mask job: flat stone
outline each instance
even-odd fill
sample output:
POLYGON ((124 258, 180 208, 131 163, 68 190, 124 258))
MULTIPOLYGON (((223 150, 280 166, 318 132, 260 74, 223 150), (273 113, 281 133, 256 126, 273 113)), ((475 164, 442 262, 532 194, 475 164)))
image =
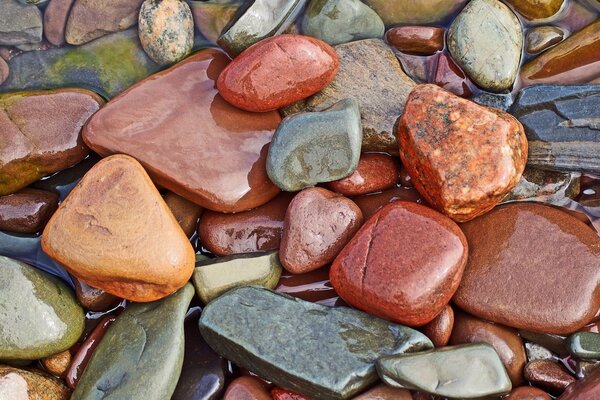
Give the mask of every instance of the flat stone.
POLYGON ((522 123, 529 142, 528 164, 539 168, 573 172, 578 171, 594 173, 600 172, 600 159, 597 154, 600 150, 600 139, 597 134, 598 130, 597 120, 600 116, 600 85, 579 85, 575 86, 551 85, 538 85, 521 89, 511 109, 511 113, 522 123))
POLYGON ((223 400, 273 400, 266 386, 258 379, 248 376, 243 376, 236 379, 230 383, 224 395, 223 400))
POLYGON ((384 384, 380 384, 366 392, 358 396, 353 398, 353 400, 413 400, 413 397, 409 391, 405 389, 391 387, 384 384))
POLYGON ((536 203, 514 203, 498 207, 485 215, 461 226, 469 243, 469 257, 460 286, 453 299, 458 306, 471 314, 490 321, 525 330, 558 334, 567 334, 578 330, 591 321, 600 307, 600 299, 595 295, 600 287, 600 271, 596 267, 600 261, 600 239, 594 230, 572 215, 553 207, 536 203), (498 285, 502 282, 505 290, 498 290, 498 285), (568 252, 561 251, 568 248, 568 252))
POLYGON ((262 205, 274 197, 279 191, 271 182, 266 174, 265 165, 268 146, 274 132, 280 121, 280 117, 276 112, 259 114, 245 112, 229 105, 217 92, 215 82, 219 74, 230 61, 225 54, 215 49, 207 49, 199 52, 172 67, 136 84, 108 103, 90 119, 83 132, 84 141, 96 152, 103 156, 118 153, 128 154, 136 158, 150 174, 156 183, 203 207, 222 212, 240 212, 262 205))
POLYGON ((70 350, 65 350, 61 352, 47 357, 42 359, 41 362, 44 368, 50 373, 55 376, 60 377, 64 376, 70 365, 71 361, 71 355, 70 350))
POLYGON ((589 332, 578 332, 568 337, 568 346, 570 354, 579 359, 590 360, 600 359, 600 334, 589 332))
POLYGON ((26 188, 13 194, 0 197, 0 230, 21 233, 35 233, 41 231, 44 227, 46 223, 58 206, 58 195, 55 193, 36 189, 26 188))
POLYGON ((404 201, 422 204, 425 202, 415 188, 397 187, 379 193, 375 193, 361 196, 353 197, 352 199, 360 208, 363 214, 363 218, 365 221, 368 219, 386 205, 398 201, 404 201))
POLYGON ((382 18, 387 26, 394 25, 421 24, 439 23, 445 21, 462 8, 467 0, 427 0, 403 1, 375 0, 365 0, 365 3, 375 10, 382 18))
POLYGON ((524 378, 532 384, 543 388, 555 393, 561 393, 571 384, 577 380, 572 376, 558 363, 552 360, 536 360, 530 362, 525 366, 524 373, 524 378))
POLYGON ((356 204, 351 200, 322 188, 309 188, 298 193, 291 202, 286 213, 280 251, 280 257, 282 265, 287 271, 299 274, 309 272, 331 263, 360 227, 363 221, 362 213, 356 204))
POLYGON ((242 0, 209 0, 207 1, 192 1, 188 2, 194 19, 194 25, 202 35, 212 43, 216 43, 222 31, 234 17, 237 11, 243 2, 242 0))
POLYGON ((386 33, 386 39, 389 44, 400 51, 405 53, 419 55, 431 55, 444 48, 444 43, 445 29, 440 27, 418 26, 402 26, 390 29, 386 33))
POLYGON ((322 41, 306 36, 286 34, 263 40, 234 59, 221 73, 217 82, 217 88, 225 100, 237 107, 248 111, 259 112, 273 111, 289 105, 313 95, 325 87, 334 79, 339 67, 338 57, 334 49, 322 41))
POLYGON ((358 102, 363 128, 363 140, 362 151, 379 151, 397 154, 397 142, 394 132, 394 125, 398 116, 402 114, 406 100, 415 83, 404 73, 398 60, 389 46, 379 39, 367 39, 334 46, 340 60, 339 71, 332 83, 318 93, 303 101, 295 104, 283 110, 284 115, 307 111, 321 111, 342 100, 353 97, 358 102))
POLYGON ((143 168, 135 159, 125 155, 116 155, 104 159, 95 165, 83 178, 77 186, 63 202, 46 227, 42 236, 42 248, 51 257, 66 267, 68 271, 91 286, 132 301, 151 301, 164 297, 182 287, 190 279, 194 264, 194 251, 187 238, 143 168))
POLYGON ((0 360, 34 360, 55 354, 71 347, 82 335, 84 327, 84 312, 77 302, 73 293, 67 286, 58 279, 24 263, 5 257, 0 256, 0 274, 1 278, 0 303, 0 325, 2 329, 0 333, 0 360))
POLYGON ((65 35, 66 25, 70 10, 75 0, 51 0, 46 7, 44 14, 44 18, 43 25, 44 35, 49 42, 55 46, 62 46, 65 42, 65 35))
POLYGON ((156 64, 167 65, 180 61, 191 52, 194 42, 194 20, 189 6, 184 0, 146 0, 142 4, 139 14, 138 23, 138 32, 143 49, 156 64))
POLYGON ((513 6, 516 10, 518 12, 525 17, 530 20, 546 19, 558 13, 563 6, 564 0, 508 0, 507 2, 513 6))
POLYGON ((4 94, 0 94, 0 126, 4 139, 0 144, 0 196, 13 193, 45 176, 69 167, 83 160, 89 152, 81 137, 82 126, 91 115, 100 108, 102 101, 95 93, 82 89, 64 89, 52 91, 28 91, 4 94))
POLYGON ((509 396, 504 400, 551 400, 551 397, 545 392, 540 389, 528 386, 522 386, 512 390, 509 396))
POLYGON ((184 319, 190 302, 195 293, 192 284, 188 284, 172 295, 156 302, 131 304, 121 313, 107 331, 94 353, 72 396, 73 400, 105 398, 107 393, 112 397, 123 399, 141 398, 150 400, 170 398, 174 391, 181 371, 184 354, 184 319))
POLYGON ((359 107, 354 99, 348 98, 323 111, 297 114, 286 117, 279 126, 270 145, 266 166, 269 177, 278 187, 285 191, 297 191, 320 183, 332 181, 347 177, 355 171, 358 165, 361 150, 362 132, 359 107))
POLYGON ((68 400, 70 397, 70 392, 66 386, 59 380, 39 371, 28 371, 4 365, 0 365, 0 398, 14 400, 32 400, 36 399, 53 400, 68 400))
POLYGON ((596 369, 594 372, 584 379, 578 381, 570 385, 559 398, 561 400, 585 400, 597 398, 600 394, 600 369, 596 369))
POLYGON ((563 40, 565 34, 560 28, 553 26, 538 26, 540 27, 535 27, 527 31, 525 42, 526 44, 526 51, 531 54, 537 54, 559 43, 563 40))
POLYGON ((508 393, 511 389, 511 383, 502 363, 492 346, 480 343, 457 346, 451 346, 415 354, 411 354, 382 357, 377 361, 377 370, 380 377, 385 383, 392 386, 424 391, 432 394, 454 398, 477 398, 508 393))
MULTIPOLYGON (((556 354, 562 358, 566 358, 569 354, 567 347, 566 341, 566 337, 558 335, 537 332, 533 332, 525 330, 519 330, 519 335, 525 340, 531 342, 541 346, 552 353, 556 354)), ((528 357, 530 360, 531 362, 531 357, 528 357)))
POLYGON ((137 23, 141 4, 144 0, 114 0, 109 3, 102 0, 76 0, 72 7, 67 22, 65 34, 67 43, 74 45, 80 45, 111 33, 125 30, 133 26, 137 23))
POLYGON ((359 0, 318 0, 310 2, 304 14, 302 21, 302 33, 306 35, 315 37, 331 45, 335 45, 362 39, 375 38, 380 38, 384 35, 385 28, 384 24, 380 17, 374 11, 359 0))
POLYGON ((83 281, 74 277, 73 280, 75 287, 75 291, 77 299, 82 306, 87 310, 99 312, 107 310, 119 302, 119 298, 100 289, 93 288, 83 281))
POLYGON ((231 22, 224 28, 222 33, 217 42, 231 57, 235 57, 254 44, 272 36, 279 35, 291 26, 303 8, 306 2, 305 0, 256 0, 251 2, 247 2, 240 8, 231 22))
POLYGON ((418 85, 411 94, 397 126, 401 159, 419 193, 434 207, 459 222, 467 221, 485 213, 499 203, 518 182, 524 169, 527 158, 527 141, 521 125, 513 116, 499 110, 481 106, 452 94, 434 85, 418 85), (479 127, 474 131, 473 126, 479 127))
POLYGON ((476 103, 481 105, 499 109, 503 111, 508 112, 510 108, 513 103, 513 99, 511 95, 506 93, 502 94, 496 93, 482 92, 469 98, 470 100, 476 103))
POLYGON ((282 268, 277 251, 268 253, 246 254, 221 257, 197 262, 192 281, 201 300, 206 304, 227 292, 237 287, 255 285, 272 289, 276 287, 282 272, 282 268))
POLYGON ((200 330, 207 343, 220 354, 237 365, 250 370, 281 387, 313 397, 326 400, 330 399, 349 398, 365 389, 376 381, 375 360, 378 356, 431 349, 431 342, 423 335, 411 329, 399 325, 395 325, 355 310, 343 307, 331 308, 299 300, 264 289, 255 287, 242 287, 228 292, 209 304, 204 310, 200 320, 200 330), (329 339, 325 342, 320 339, 324 334, 329 339), (333 361, 336 367, 330 368, 333 361), (242 326, 240 320, 246 321, 242 326))
POLYGON ((525 200, 534 200, 556 205, 565 205, 580 194, 580 180, 581 174, 576 172, 570 173, 566 172, 550 171, 533 168, 526 168, 519 182, 508 195, 504 198, 503 202, 525 200))
POLYGON ((411 326, 419 326, 430 322, 443 310, 458 287, 467 258, 467 242, 460 229, 453 221, 429 208, 409 202, 395 202, 384 207, 367 221, 339 254, 333 263, 330 274, 332 285, 344 300, 355 307, 377 316, 411 326))
POLYGON ((198 220, 203 211, 202 207, 174 193, 170 192, 164 197, 164 200, 178 222, 187 237, 191 237, 196 230, 198 224, 198 220))
POLYGON ((523 39, 521 23, 517 17, 508 7, 498 0, 473 0, 467 4, 458 16, 454 20, 448 32, 448 48, 454 59, 478 85, 487 90, 494 92, 501 92, 511 88, 519 70, 523 39))
POLYGON ((425 334, 432 342, 436 348, 446 346, 450 339, 453 330, 455 318, 455 313, 450 305, 446 305, 438 315, 431 321, 422 327, 421 332, 425 334))
POLYGON ((43 23, 42 22, 42 14, 36 5, 25 5, 16 0, 0 0, 0 14, 2 17, 0 20, 0 45, 15 45, 40 42, 42 38, 43 23))

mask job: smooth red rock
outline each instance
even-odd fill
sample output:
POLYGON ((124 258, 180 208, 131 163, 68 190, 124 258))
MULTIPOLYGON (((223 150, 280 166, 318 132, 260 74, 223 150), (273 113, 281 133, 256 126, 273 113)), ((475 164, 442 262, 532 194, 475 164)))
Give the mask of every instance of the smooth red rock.
POLYGON ((270 394, 260 381, 254 378, 246 376, 243 376, 236 379, 230 383, 223 397, 223 400, 273 400, 270 394))
POLYGON ((51 192, 37 189, 25 188, 20 191, 10 195, 0 197, 0 230, 21 233, 35 233, 41 231, 51 216, 58 206, 58 194, 51 192))
POLYGON ((525 379, 534 385, 544 388, 554 393, 561 393, 571 384, 577 380, 565 370, 561 365, 554 361, 546 359, 547 360, 535 360, 530 362, 525 366, 524 373, 525 379))
POLYGON ((388 30, 386 34, 386 39, 389 44, 400 51, 411 54, 420 55, 430 55, 443 49, 444 45, 444 39, 445 29, 440 27, 418 26, 400 26, 388 30))
POLYGON ((198 225, 198 235, 201 242, 208 250, 218 256, 276 250, 279 249, 285 214, 294 194, 286 192, 282 192, 272 200, 265 204, 252 210, 233 214, 227 214, 210 211, 205 211, 202 216, 198 225))
POLYGON ((600 242, 600 238, 594 230, 570 214, 553 207, 537 203, 514 203, 498 207, 487 214, 461 226, 469 242, 469 259, 459 288, 453 300, 459 307, 480 318, 525 330, 558 334, 567 334, 577 331, 592 320, 600 306, 600 242))
POLYGON ((516 388, 512 390, 510 394, 505 400, 551 400, 551 397, 547 393, 540 389, 528 386, 522 386, 516 388))
POLYGON ((330 306, 338 305, 342 302, 334 288, 333 288, 329 279, 330 267, 325 267, 303 274, 292 274, 284 270, 282 274, 275 290, 304 300, 330 306))
POLYGON ((46 7, 44 14, 44 19, 43 28, 46 39, 52 44, 56 46, 62 46, 65 42, 65 33, 68 16, 72 6, 75 0, 51 0, 46 7))
POLYGON ((461 97, 469 97, 472 93, 471 87, 473 85, 468 77, 464 72, 453 60, 449 55, 442 53, 435 60, 435 64, 431 69, 431 82, 461 97))
POLYGON ((384 384, 380 384, 366 392, 358 396, 353 398, 353 400, 411 400, 414 398, 409 391, 405 389, 395 388, 388 386, 384 384))
POLYGON ((164 198, 164 200, 187 237, 191 237, 196 229, 200 215, 202 214, 202 208, 196 204, 174 193, 170 192, 164 198))
POLYGON ((417 189, 429 204, 459 222, 467 221, 487 212, 500 202, 518 182, 525 168, 528 146, 522 125, 512 116, 499 110, 482 106, 461 98, 435 85, 418 85, 410 95, 397 129, 401 158, 417 189))
POLYGON ((93 288, 81 280, 74 277, 72 277, 75 288, 75 293, 80 304, 87 310, 99 312, 101 311, 105 311, 118 303, 120 299, 117 297, 100 289, 93 288))
POLYGON ((244 51, 221 73, 217 82, 217 87, 222 97, 236 107, 249 111, 260 112, 272 111, 292 104, 316 93, 329 84, 334 78, 339 68, 339 58, 334 49, 323 41, 307 36, 285 34, 272 37, 261 41, 244 51))
POLYGON ((409 202, 422 203, 423 201, 419 193, 413 188, 406 188, 399 187, 391 189, 379 193, 375 193, 351 198, 360 207, 365 221, 386 205, 398 201, 405 201, 409 202))
POLYGON ((584 379, 578 381, 570 385, 558 399, 559 400, 585 400, 600 399, 600 369, 597 369, 584 379))
POLYGON ((430 322, 422 327, 421 331, 431 340, 435 347, 442 347, 447 345, 453 330, 454 322, 454 311, 450 305, 446 305, 440 313, 430 322))
POLYGON ((471 316, 462 312, 458 312, 455 316, 454 328, 449 343, 452 345, 457 345, 471 343, 487 343, 494 347, 504 365, 513 385, 517 386, 523 382, 523 369, 527 361, 525 349, 523 341, 516 330, 500 325, 494 324, 471 316))
POLYGON ((346 196, 355 196, 367 194, 389 189, 394 187, 399 180, 400 166, 398 159, 383 153, 367 153, 361 155, 357 169, 349 176, 345 178, 324 184, 328 189, 346 196))
POLYGON ((330 278, 334 288, 344 300, 355 307, 374 315, 410 326, 421 326, 431 321, 443 310, 458 287, 467 258, 467 242, 459 227, 450 219, 424 206, 406 202, 396 202, 386 206, 368 220, 337 257, 331 267, 330 278))
POLYGON ((271 395, 273 400, 311 400, 311 398, 305 396, 291 391, 276 387, 271 390, 271 395))

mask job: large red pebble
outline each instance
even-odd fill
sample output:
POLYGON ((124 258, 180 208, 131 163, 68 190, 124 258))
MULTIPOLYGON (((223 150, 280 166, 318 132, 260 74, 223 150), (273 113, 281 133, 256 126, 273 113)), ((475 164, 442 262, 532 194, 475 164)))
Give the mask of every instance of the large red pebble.
POLYGON ((333 80, 339 68, 339 57, 333 48, 324 42, 314 38, 298 35, 278 35, 264 40, 250 47, 236 58, 220 75, 217 81, 217 87, 222 97, 231 104, 246 111, 261 112, 272 111, 292 104, 320 91, 333 80))
POLYGON ((367 221, 334 261, 330 273, 330 279, 334 288, 345 301, 357 308, 386 319, 410 326, 421 326, 433 320, 446 306, 458 287, 467 259, 467 240, 458 226, 450 219, 425 206, 407 202, 395 202, 384 207, 367 221))
POLYGON ((377 192, 395 187, 396 183, 399 181, 400 169, 400 164, 398 159, 386 154, 380 153, 369 153, 361 155, 357 168, 350 176, 325 184, 329 189, 345 196, 357 196, 377 192))

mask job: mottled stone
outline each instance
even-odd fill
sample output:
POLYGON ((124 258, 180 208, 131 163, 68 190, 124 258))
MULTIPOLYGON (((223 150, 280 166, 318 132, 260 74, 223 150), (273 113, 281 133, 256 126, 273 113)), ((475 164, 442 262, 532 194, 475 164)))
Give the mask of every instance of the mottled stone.
POLYGON ((417 190, 434 207, 457 221, 464 222, 483 214, 491 209, 504 198, 517 183, 524 169, 527 158, 527 141, 521 125, 514 117, 499 110, 481 106, 456 96, 434 85, 420 85, 413 90, 405 107, 404 113, 397 126, 400 145, 400 154, 403 164, 407 169, 417 190))
POLYGON ((526 51, 531 54, 537 54, 559 43, 563 40, 565 34, 561 29, 555 26, 538 26, 540 27, 535 27, 527 31, 525 40, 526 46, 526 51))
POLYGON ((533 168, 526 168, 519 182, 508 195, 504 198, 503 202, 535 199, 537 201, 543 202, 556 205, 565 205, 578 196, 580 192, 580 180, 581 174, 576 172, 570 173, 565 172, 549 171, 533 168))
POLYGON ((405 389, 391 387, 384 384, 380 384, 356 397, 353 398, 353 400, 413 400, 413 397, 409 391, 405 389))
POLYGON ((236 379, 230 383, 224 395, 223 400, 273 400, 266 386, 258 379, 248 376, 243 376, 236 379))
POLYGON ((196 29, 207 39, 212 43, 216 44, 218 38, 223 30, 232 19, 244 0, 209 0, 207 1, 189 1, 188 4, 190 6, 196 29))
POLYGON ((600 369, 596 369, 594 372, 584 379, 578 381, 570 385, 559 398, 561 400, 588 400, 598 398, 600 397, 600 369))
POLYGON ((510 394, 505 400, 551 400, 551 397, 545 392, 540 389, 528 386, 522 386, 516 388, 512 390, 510 394))
POLYGON ((398 201, 414 202, 415 203, 423 204, 424 202, 419 193, 413 188, 396 187, 379 193, 375 193, 361 196, 353 197, 352 200, 358 205, 362 212, 364 220, 368 219, 383 207, 388 204, 398 201))
POLYGON ((42 22, 42 14, 36 5, 25 5, 16 0, 1 0, 0 3, 0 34, 0 45, 15 45, 40 42, 42 38, 43 23, 42 22))
POLYGON ((68 400, 70 397, 70 393, 67 387, 59 380, 43 373, 38 371, 28 371, 7 366, 0 365, 0 398, 8 400, 68 400))
POLYGON ((500 92, 511 88, 519 70, 523 39, 521 23, 517 17, 508 7, 498 0, 473 0, 467 4, 458 16, 454 20, 448 32, 448 48, 454 59, 469 75, 482 88, 495 92, 500 92))
POLYGON ((73 278, 76 295, 79 302, 86 310, 94 311, 98 312, 105 311, 119 302, 119 298, 100 289, 93 288, 83 281, 74 277, 73 278))
POLYGON ((0 230, 22 233, 35 233, 41 231, 44 227, 46 223, 58 206, 58 196, 56 193, 29 188, 25 188, 13 194, 0 197, 0 230))
POLYGON ((68 16, 72 6, 75 0, 50 0, 44 12, 44 20, 43 25, 44 35, 50 43, 56 46, 62 46, 65 42, 65 33, 68 16))
POLYGON ((568 386, 577 380, 567 372, 561 365, 554 361, 550 360, 536 360, 530 362, 525 366, 524 373, 525 379, 535 386, 541 387, 555 393, 561 393, 568 386))
POLYGON ((400 168, 400 164, 396 158, 383 153, 367 153, 361 155, 356 169, 352 174, 345 178, 324 184, 328 189, 346 196, 357 196, 381 191, 393 188, 399 182, 400 168))
POLYGON ((593 360, 600 359, 600 334, 589 332, 578 332, 568 337, 568 347, 570 354, 577 358, 586 360, 591 359, 593 360))
POLYGON ((63 376, 67 371, 70 365, 71 361, 71 354, 69 350, 66 350, 61 352, 47 357, 41 360, 42 364, 47 371, 53 375, 58 376, 63 376))
POLYGON ((164 200, 178 222, 187 237, 191 237, 196 229, 198 224, 198 220, 202 213, 203 209, 196 204, 174 193, 170 192, 164 197, 164 200))
POLYGON ((164 297, 183 286, 190 278, 194 265, 194 251, 187 238, 143 168, 135 159, 125 155, 115 155, 102 160, 91 169, 62 203, 47 225, 42 236, 42 248, 48 255, 67 268, 69 272, 90 285, 122 298, 134 301, 151 301, 164 297))
POLYGON ((546 19, 558 13, 563 6, 564 0, 507 0, 507 2, 513 6, 516 10, 518 12, 525 17, 530 20, 546 19))
POLYGON ((386 25, 426 24, 442 22, 446 20, 463 7, 467 0, 423 0, 401 1, 379 0, 365 0, 365 3, 375 10, 382 18, 386 25))
POLYGON ((450 305, 446 305, 440 313, 431 321, 421 328, 421 332, 425 334, 432 342, 436 348, 446 346, 450 339, 453 329, 455 318, 455 313, 450 305))
POLYGON ((302 301, 261 288, 244 287, 232 290, 209 304, 204 310, 200 320, 200 330, 207 343, 219 353, 239 366, 246 368, 281 387, 323 400, 348 398, 366 388, 376 381, 374 360, 381 355, 418 351, 431 348, 431 343, 425 336, 408 328, 392 324, 358 311, 344 307, 332 308, 302 301), (320 339, 324 334, 329 339, 325 342, 320 339), (333 359, 337 368, 330 368, 333 359), (240 319, 246 323, 239 324, 240 319))
POLYGON ((318 93, 303 101, 290 106, 283 111, 285 115, 306 111, 321 111, 346 98, 355 98, 359 106, 363 130, 363 151, 380 151, 397 154, 397 142, 394 132, 394 125, 398 116, 402 114, 405 102, 415 83, 404 73, 398 60, 389 46, 379 39, 368 39, 334 46, 340 60, 340 66, 339 71, 332 83, 318 93))
POLYGON ((470 96, 470 100, 476 103, 481 105, 499 109, 503 111, 508 112, 510 108, 513 103, 513 97, 508 93, 501 94, 497 93, 481 92, 471 97, 470 96))
POLYGON ((419 55, 431 55, 444 48, 444 41, 445 29, 440 27, 420 26, 402 26, 390 29, 386 33, 386 39, 389 44, 400 51, 405 53, 419 55))

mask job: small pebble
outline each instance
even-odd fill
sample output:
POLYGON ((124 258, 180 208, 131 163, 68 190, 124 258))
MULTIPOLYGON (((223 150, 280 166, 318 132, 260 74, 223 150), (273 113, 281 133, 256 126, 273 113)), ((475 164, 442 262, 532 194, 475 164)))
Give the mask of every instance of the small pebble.
POLYGON ((56 354, 45 358, 41 360, 42 363, 46 370, 52 374, 61 377, 65 375, 70 366, 71 360, 71 354, 69 350, 64 351, 56 354))
POLYGON ((554 393, 561 393, 571 384, 577 380, 571 375, 560 365, 556 362, 551 360, 537 360, 529 362, 525 367, 524 372, 525 379, 534 385, 548 390, 554 393))

